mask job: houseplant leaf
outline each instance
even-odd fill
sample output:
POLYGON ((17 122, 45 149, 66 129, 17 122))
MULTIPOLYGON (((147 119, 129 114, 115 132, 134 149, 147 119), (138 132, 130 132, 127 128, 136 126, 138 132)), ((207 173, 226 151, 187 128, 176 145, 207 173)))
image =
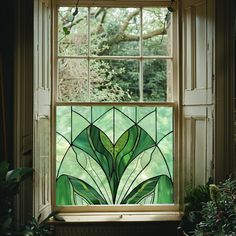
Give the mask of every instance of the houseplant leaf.
POLYGON ((32 168, 24 167, 22 168, 17 168, 10 171, 9 170, 6 177, 6 181, 11 181, 20 182, 24 180, 26 178, 33 172, 32 168))

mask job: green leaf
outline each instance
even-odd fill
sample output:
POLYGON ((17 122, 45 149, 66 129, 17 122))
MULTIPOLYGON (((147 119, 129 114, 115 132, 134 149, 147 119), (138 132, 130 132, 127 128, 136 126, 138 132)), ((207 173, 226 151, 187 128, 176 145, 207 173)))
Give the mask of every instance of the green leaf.
POLYGON ((155 191, 155 188, 160 177, 161 176, 158 176, 151 178, 144 181, 134 188, 121 202, 121 204, 137 204, 146 197, 155 191))
POLYGON ((17 168, 10 171, 8 171, 6 178, 7 181, 11 181, 20 182, 26 179, 33 171, 33 169, 32 168, 24 167, 22 168, 17 168))
POLYGON ((23 231, 22 234, 24 236, 34 236, 34 232, 31 231, 31 229, 27 229, 23 231))
POLYGON ((56 204, 57 206, 64 205, 74 205, 74 203, 72 199, 73 193, 72 187, 68 177, 66 175, 62 175, 57 179, 56 186, 56 204))
POLYGON ((80 179, 78 179, 74 177, 69 176, 69 179, 73 187, 73 189, 74 191, 88 202, 91 204, 101 205, 102 204, 107 204, 107 203, 94 188, 87 183, 80 179))
POLYGON ((163 203, 167 204, 169 203, 173 203, 173 184, 171 180, 168 176, 164 175, 162 175, 159 180, 158 183, 158 187, 157 185, 158 190, 157 203, 161 204, 163 203))
POLYGON ((3 161, 1 162, 0 163, 0 182, 4 182, 6 179, 7 172, 9 167, 9 163, 7 161, 3 161))
POLYGON ((63 33, 64 31, 65 35, 69 35, 70 33, 69 29, 67 27, 63 27, 63 33))

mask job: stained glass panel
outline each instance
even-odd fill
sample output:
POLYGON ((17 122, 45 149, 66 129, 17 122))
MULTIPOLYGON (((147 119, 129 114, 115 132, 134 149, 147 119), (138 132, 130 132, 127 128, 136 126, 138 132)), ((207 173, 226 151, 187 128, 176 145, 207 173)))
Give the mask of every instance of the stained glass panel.
POLYGON ((113 106, 57 106, 56 117, 57 122, 56 131, 56 164, 56 205, 71 205, 75 206, 90 205, 150 204, 168 204, 173 203, 173 107, 167 107, 113 106))

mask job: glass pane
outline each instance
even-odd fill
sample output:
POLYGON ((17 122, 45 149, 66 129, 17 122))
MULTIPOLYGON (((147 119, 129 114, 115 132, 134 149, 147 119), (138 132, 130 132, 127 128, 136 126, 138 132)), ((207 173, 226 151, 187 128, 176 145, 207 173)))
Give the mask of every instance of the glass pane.
POLYGON ((159 59, 149 59, 144 61, 143 86, 144 101, 159 101, 161 102, 172 101, 172 91, 173 87, 172 74, 172 62, 171 60, 159 59))
POLYGON ((135 101, 139 100, 139 62, 131 60, 90 60, 90 83, 91 101, 101 102, 104 101, 122 102, 129 101, 135 101))
POLYGON ((88 100, 88 65, 87 60, 77 59, 68 59, 64 58, 58 60, 58 79, 57 83, 58 91, 58 100, 61 101, 84 101, 88 100))
POLYGON ((88 12, 88 8, 78 8, 78 14, 73 18, 73 13, 75 10, 75 8, 69 7, 60 7, 58 11, 58 55, 63 56, 68 56, 87 55, 88 53, 88 36, 87 38, 88 32, 88 24, 87 20, 88 12), (65 31, 68 31, 68 34, 65 34, 65 31))
POLYGON ((140 21, 140 8, 115 8, 95 7, 91 9, 90 17, 91 27, 91 53, 94 55, 102 55, 123 56, 128 55, 130 56, 139 55, 140 21))
POLYGON ((144 8, 143 11, 143 53, 145 56, 158 55, 171 55, 172 42, 171 37, 171 15, 166 8, 144 8))
POLYGON ((146 107, 124 106, 65 106, 63 107, 57 107, 57 112, 56 117, 57 121, 56 158, 57 167, 56 192, 56 200, 57 206, 64 205, 108 205, 131 204, 150 204, 173 203, 173 109, 170 107, 146 107))

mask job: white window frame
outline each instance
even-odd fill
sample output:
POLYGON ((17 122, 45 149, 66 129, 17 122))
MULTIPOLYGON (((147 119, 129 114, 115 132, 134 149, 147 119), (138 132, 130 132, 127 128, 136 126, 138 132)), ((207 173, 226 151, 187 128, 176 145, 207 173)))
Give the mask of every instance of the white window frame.
MULTIPOLYGON (((178 41, 177 34, 178 30, 177 25, 177 14, 176 10, 173 14, 172 49, 172 55, 168 56, 154 56, 154 58, 161 58, 172 59, 173 89, 173 102, 154 102, 152 103, 148 102, 149 105, 161 106, 161 105, 173 107, 174 111, 174 156, 174 204, 166 204, 142 206, 132 205, 125 206, 121 205, 97 206, 64 206, 56 207, 55 200, 55 187, 53 187, 52 196, 52 203, 53 209, 61 211, 60 213, 66 221, 139 221, 172 220, 179 220, 181 215, 179 202, 180 198, 179 189, 179 181, 180 177, 178 169, 178 156, 179 144, 178 129, 179 123, 178 114, 179 92, 177 91, 179 82, 177 59, 178 53, 177 49, 178 41)), ((85 105, 87 103, 69 102, 57 102, 57 87, 56 83, 57 79, 57 59, 58 61, 57 52, 57 15, 58 7, 69 6, 75 7, 76 1, 60 0, 54 1, 53 10, 53 22, 52 26, 53 38, 52 52, 53 58, 52 62, 53 70, 52 115, 52 134, 55 134, 55 126, 56 106, 65 105, 85 105)), ((93 6, 122 7, 167 7, 171 4, 169 0, 163 1, 132 1, 134 0, 126 1, 84 1, 80 0, 78 7, 89 7, 93 6)), ((52 135, 52 181, 55 182, 55 170, 56 162, 55 164, 56 154, 55 135, 52 135)), ((142 102, 132 102, 131 105, 142 105, 142 102)), ((120 105, 123 103, 108 103, 112 105, 120 105)), ((174 8, 177 9, 177 4, 174 2, 174 8)), ((92 105, 97 103, 89 103, 87 105, 92 105)), ((101 103, 105 105, 107 103, 101 103)), ((126 102, 125 104, 130 104, 126 102)))

